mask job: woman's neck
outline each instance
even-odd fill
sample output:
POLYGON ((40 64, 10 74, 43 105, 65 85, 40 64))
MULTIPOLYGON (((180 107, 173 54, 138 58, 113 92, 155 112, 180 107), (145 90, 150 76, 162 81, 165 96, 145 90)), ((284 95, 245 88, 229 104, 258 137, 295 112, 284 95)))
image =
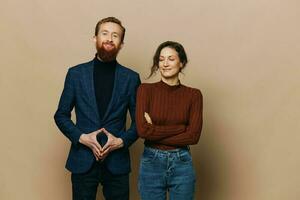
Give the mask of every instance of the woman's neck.
POLYGON ((180 83, 179 78, 177 75, 176 77, 168 78, 166 78, 162 77, 162 81, 167 84, 171 86, 179 85, 180 83))

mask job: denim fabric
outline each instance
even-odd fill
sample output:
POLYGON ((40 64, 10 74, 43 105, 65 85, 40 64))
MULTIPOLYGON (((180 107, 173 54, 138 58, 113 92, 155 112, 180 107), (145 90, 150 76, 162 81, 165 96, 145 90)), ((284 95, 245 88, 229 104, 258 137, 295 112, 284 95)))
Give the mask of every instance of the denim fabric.
POLYGON ((195 177, 195 172, 193 167, 191 155, 188 149, 161 150, 145 147, 140 163, 138 188, 142 200, 166 200, 168 191, 170 200, 190 200, 194 199, 195 177))

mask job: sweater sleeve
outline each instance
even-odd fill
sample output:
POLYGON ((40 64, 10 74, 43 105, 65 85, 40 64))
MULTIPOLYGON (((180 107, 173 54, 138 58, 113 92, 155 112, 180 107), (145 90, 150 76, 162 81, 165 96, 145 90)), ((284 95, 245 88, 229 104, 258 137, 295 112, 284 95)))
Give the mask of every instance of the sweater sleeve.
POLYGON ((202 118, 203 112, 203 98, 201 93, 200 90, 195 90, 191 106, 189 113, 189 120, 188 125, 185 131, 179 134, 162 139, 156 142, 160 144, 168 145, 173 146, 183 146, 197 144, 199 140, 202 128, 203 120, 203 116, 202 118))
POLYGON ((185 131, 185 125, 156 125, 148 123, 147 122, 144 116, 145 112, 149 113, 149 106, 150 100, 149 91, 145 84, 143 84, 138 88, 137 95, 136 117, 136 124, 138 132, 138 134, 140 137, 150 141, 154 141, 161 140, 168 137, 181 133, 185 131))

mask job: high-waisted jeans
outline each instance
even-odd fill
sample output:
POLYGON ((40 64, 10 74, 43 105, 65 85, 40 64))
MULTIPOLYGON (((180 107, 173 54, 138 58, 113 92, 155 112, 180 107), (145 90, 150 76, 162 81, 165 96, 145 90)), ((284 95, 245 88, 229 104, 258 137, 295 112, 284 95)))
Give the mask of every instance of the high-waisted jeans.
POLYGON ((191 200, 194 198, 195 180, 195 172, 193 167, 191 155, 188 149, 161 150, 147 147, 145 147, 140 163, 138 188, 142 200, 166 200, 168 191, 170 200, 191 200))

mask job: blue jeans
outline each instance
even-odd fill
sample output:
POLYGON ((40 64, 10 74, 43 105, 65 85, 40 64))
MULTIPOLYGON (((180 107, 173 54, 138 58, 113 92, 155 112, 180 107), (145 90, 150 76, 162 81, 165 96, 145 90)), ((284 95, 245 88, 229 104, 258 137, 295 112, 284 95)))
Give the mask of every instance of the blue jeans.
POLYGON ((195 174, 193 166, 190 152, 186 149, 162 150, 155 149, 153 148, 145 147, 140 163, 138 186, 139 192, 142 200, 166 200, 167 192, 169 192, 169 200, 190 200, 194 199, 195 179, 195 174))

